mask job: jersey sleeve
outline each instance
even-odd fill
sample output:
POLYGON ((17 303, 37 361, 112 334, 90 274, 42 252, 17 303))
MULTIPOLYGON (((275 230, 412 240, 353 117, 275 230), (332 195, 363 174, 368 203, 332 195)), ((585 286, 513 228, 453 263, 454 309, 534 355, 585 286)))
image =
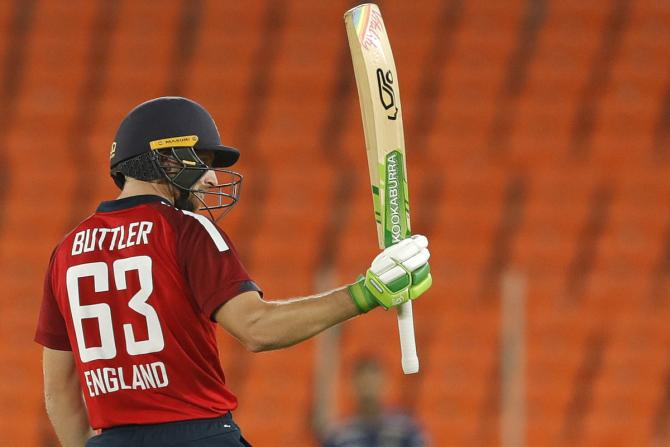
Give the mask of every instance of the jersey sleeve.
POLYGON ((218 308, 229 300, 244 292, 255 291, 262 293, 259 287, 250 277, 239 258, 238 254, 228 236, 213 223, 205 217, 194 213, 184 212, 189 217, 182 228, 177 239, 177 254, 183 272, 193 294, 193 298, 201 311, 211 319, 218 308))
POLYGON ((37 328, 34 340, 38 343, 48 348, 58 350, 71 351, 71 346, 67 332, 66 324, 61 311, 56 301, 52 286, 52 279, 55 255, 55 250, 45 276, 40 314, 38 320, 37 328))

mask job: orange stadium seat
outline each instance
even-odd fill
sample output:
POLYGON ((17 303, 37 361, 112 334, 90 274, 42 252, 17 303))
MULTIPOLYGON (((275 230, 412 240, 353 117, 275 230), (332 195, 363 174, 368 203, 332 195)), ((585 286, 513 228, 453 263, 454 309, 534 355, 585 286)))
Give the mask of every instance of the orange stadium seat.
MULTIPOLYGON (((667 97, 670 78, 670 6, 657 0, 618 3, 574 0, 547 3, 526 62, 518 61, 525 26, 529 26, 529 2, 444 2, 432 0, 421 3, 386 2, 381 5, 398 67, 407 142, 413 230, 429 232, 435 287, 414 306, 421 375, 409 378, 400 374, 394 313, 377 311, 342 325, 337 414, 350 414, 354 405, 346 374, 359 354, 377 351, 389 373, 391 386, 387 401, 413 409, 435 446, 499 445, 502 292, 498 272, 519 271, 525 283, 525 367, 526 440, 529 445, 613 447, 651 445, 667 386, 670 307, 667 302, 670 166, 661 143, 667 137, 667 97), (517 177, 525 182, 517 221, 510 222, 508 192, 517 177), (601 222, 593 223, 595 198, 601 189, 609 190, 601 222), (570 295, 574 274, 584 280, 580 294, 570 295), (613 13, 623 11, 621 34, 615 35, 613 13), (584 145, 576 148, 578 130, 584 127, 584 145), (391 343, 379 343, 380 334, 390 335, 391 343), (481 293, 488 280, 493 284, 490 293, 481 293), (509 90, 515 75, 519 89, 509 90)), ((352 2, 178 2, 149 3, 124 0, 103 9, 103 2, 41 2, 0 1, 0 85, 9 116, 0 127, 4 165, 0 201, 0 279, 4 290, 0 310, 0 439, 0 445, 38 447, 48 438, 41 394, 40 350, 32 341, 44 273, 52 248, 75 221, 118 192, 107 177, 108 150, 120 120, 135 104, 158 95, 179 94, 201 101, 215 116, 224 142, 241 149, 240 171, 246 176, 240 204, 222 223, 269 299, 316 293, 316 274, 326 268, 328 248, 337 284, 353 280, 378 252, 360 113, 341 15, 352 2), (180 35, 188 18, 193 36, 180 35)), ((279 353, 249 354, 229 335, 221 334, 222 364, 241 403, 236 415, 246 435, 259 445, 317 446, 310 424, 315 345, 311 342, 279 353)))

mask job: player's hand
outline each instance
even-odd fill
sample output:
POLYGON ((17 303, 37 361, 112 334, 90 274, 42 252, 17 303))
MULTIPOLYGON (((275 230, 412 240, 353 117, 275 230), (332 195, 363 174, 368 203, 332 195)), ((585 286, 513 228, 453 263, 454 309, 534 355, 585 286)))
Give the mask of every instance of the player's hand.
POLYGON ((428 250, 428 241, 426 237, 421 235, 414 235, 386 249, 375 258, 365 276, 360 278, 357 282, 348 287, 348 291, 359 310, 364 313, 380 305, 387 309, 417 298, 432 286, 432 278, 428 261, 430 254, 428 250))

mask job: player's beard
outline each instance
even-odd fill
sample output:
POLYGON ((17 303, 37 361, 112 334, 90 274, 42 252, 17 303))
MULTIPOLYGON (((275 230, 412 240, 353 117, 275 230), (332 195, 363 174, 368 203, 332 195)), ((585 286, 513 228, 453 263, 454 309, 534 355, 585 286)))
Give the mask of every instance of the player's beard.
POLYGON ((204 199, 203 197, 204 193, 190 192, 182 190, 179 190, 178 196, 175 201, 175 208, 182 209, 187 211, 194 212, 205 207, 204 199))
POLYGON ((199 204, 198 200, 194 197, 192 193, 184 190, 179 190, 177 196, 175 200, 175 208, 193 212, 194 212, 199 208, 199 204))

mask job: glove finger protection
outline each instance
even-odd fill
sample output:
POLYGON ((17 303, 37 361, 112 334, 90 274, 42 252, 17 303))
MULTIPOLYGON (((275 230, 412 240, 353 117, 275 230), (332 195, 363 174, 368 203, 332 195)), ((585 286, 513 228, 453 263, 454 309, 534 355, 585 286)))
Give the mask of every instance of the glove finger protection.
POLYGON ((395 262, 393 267, 382 273, 377 272, 371 268, 372 272, 376 274, 383 282, 387 284, 407 274, 407 272, 413 272, 428 262, 430 255, 428 249, 424 248, 415 255, 401 262, 394 260, 395 262))
POLYGON ((382 274, 387 270, 395 266, 397 264, 392 260, 404 261, 415 255, 423 249, 427 249, 428 245, 428 241, 426 237, 421 235, 415 235, 387 248, 374 258, 371 268, 375 274, 382 274))
POLYGON ((362 313, 380 305, 386 308, 399 305, 411 299, 416 299, 433 285, 428 260, 430 256, 427 237, 420 235, 416 235, 387 248, 376 257, 365 276, 361 276, 357 282, 349 286, 348 290, 354 302, 362 313))

